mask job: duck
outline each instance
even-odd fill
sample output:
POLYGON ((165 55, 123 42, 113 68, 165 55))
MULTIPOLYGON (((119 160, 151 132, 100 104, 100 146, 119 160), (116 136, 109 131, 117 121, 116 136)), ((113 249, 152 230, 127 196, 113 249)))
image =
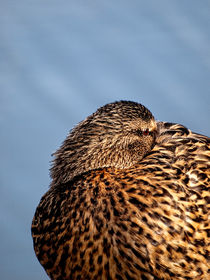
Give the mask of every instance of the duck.
POLYGON ((60 147, 54 154, 51 170, 51 183, 49 189, 42 197, 34 215, 31 228, 34 250, 37 257, 50 279, 57 280, 116 280, 194 280, 210 280, 210 141, 209 137, 193 132, 181 124, 157 121, 149 110, 141 104, 136 102, 123 100, 106 104, 73 128, 60 147))

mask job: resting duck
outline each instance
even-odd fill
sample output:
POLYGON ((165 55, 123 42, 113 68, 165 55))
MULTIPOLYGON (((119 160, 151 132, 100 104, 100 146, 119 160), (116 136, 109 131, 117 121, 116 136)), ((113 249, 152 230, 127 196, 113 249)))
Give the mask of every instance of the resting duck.
POLYGON ((36 210, 32 225, 32 233, 34 249, 38 259, 50 278, 56 280, 121 279, 186 280, 210 280, 210 182, 210 138, 194 133, 182 125, 163 122, 156 122, 150 111, 139 103, 127 101, 120 101, 105 105, 76 126, 70 133, 62 145, 55 154, 51 174, 52 180, 50 188, 42 198, 36 210))

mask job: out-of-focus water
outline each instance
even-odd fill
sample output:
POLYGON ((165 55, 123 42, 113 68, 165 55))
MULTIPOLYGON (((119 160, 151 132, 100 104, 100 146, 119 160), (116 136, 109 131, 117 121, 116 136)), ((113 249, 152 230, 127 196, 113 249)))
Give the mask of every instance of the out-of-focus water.
POLYGON ((138 101, 147 106, 159 120, 182 123, 193 130, 210 136, 209 120, 210 104, 210 2, 206 0, 175 1, 159 0, 141 1, 137 0, 129 1, 120 0, 114 1, 78 0, 66 1, 44 0, 24 0, 16 1, 0 1, 0 163, 0 271, 1 279, 9 280, 19 279, 23 280, 48 279, 34 255, 30 230, 31 221, 36 207, 41 197, 48 188, 51 153, 55 151, 64 139, 67 133, 73 126, 102 105, 109 102, 122 99, 138 101))

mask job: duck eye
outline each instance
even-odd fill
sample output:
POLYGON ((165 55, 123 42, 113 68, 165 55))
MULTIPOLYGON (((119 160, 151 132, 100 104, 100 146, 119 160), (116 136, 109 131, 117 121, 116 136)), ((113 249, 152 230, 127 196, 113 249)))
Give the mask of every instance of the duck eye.
POLYGON ((148 136, 150 133, 149 129, 147 129, 143 131, 143 135, 148 136))

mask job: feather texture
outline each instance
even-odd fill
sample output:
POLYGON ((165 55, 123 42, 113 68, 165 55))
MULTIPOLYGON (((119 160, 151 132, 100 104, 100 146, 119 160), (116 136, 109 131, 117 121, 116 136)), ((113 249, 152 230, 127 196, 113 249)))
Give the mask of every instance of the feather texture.
POLYGON ((210 142, 208 137, 194 133, 182 125, 162 122, 157 122, 157 131, 155 143, 139 161, 126 168, 101 167, 83 172, 67 181, 58 184, 54 184, 42 198, 35 214, 32 224, 32 232, 34 247, 37 257, 51 279, 151 279, 155 280, 166 279, 198 279, 210 280, 210 187, 209 182, 210 142))

